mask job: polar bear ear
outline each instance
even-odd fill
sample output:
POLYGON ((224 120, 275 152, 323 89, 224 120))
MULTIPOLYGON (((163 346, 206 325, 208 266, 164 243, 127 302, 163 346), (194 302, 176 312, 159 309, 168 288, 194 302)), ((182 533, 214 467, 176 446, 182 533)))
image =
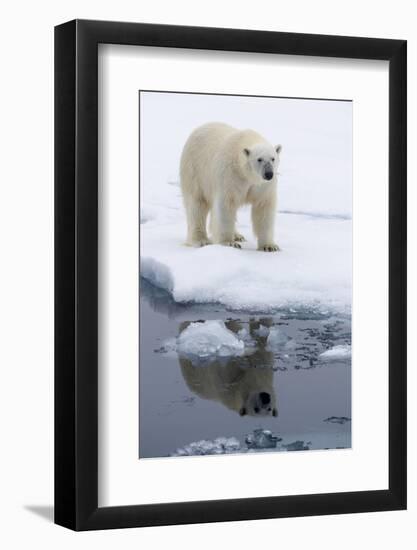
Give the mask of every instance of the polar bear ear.
POLYGON ((272 413, 273 416, 276 417, 278 416, 278 412, 276 408, 273 408, 272 413))
POLYGON ((243 407, 239 410, 239 415, 241 416, 245 416, 246 414, 246 409, 247 408, 243 407))
POLYGON ((248 148, 244 148, 244 150, 243 150, 246 156, 249 156, 250 154, 250 150, 248 148))
POLYGON ((275 146, 275 150, 278 155, 281 153, 282 149, 282 145, 280 144, 275 146))

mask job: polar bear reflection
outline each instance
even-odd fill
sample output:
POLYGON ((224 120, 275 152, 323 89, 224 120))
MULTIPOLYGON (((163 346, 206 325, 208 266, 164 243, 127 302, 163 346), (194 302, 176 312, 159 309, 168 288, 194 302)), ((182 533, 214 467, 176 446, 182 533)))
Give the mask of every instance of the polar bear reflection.
MULTIPOLYGON (((258 334, 259 325, 270 326, 273 319, 262 319, 258 321, 252 320, 249 323, 250 333, 256 344, 253 353, 244 357, 233 357, 225 359, 216 359, 204 365, 194 363, 189 358, 179 355, 179 360, 183 376, 189 389, 201 398, 220 402, 225 406, 241 415, 262 416, 278 416, 277 401, 273 384, 274 371, 273 366, 274 359, 272 353, 265 349, 266 339, 258 334)), ((244 327, 241 322, 234 320, 230 320, 225 322, 228 329, 236 333, 244 327)), ((180 325, 180 333, 191 323, 185 322, 180 325)))

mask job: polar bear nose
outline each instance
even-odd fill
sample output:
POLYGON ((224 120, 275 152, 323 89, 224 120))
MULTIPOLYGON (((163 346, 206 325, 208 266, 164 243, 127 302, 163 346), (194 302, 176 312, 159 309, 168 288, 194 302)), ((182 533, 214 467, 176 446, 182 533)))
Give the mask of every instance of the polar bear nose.
POLYGON ((264 167, 264 179, 267 180, 271 180, 273 176, 273 169, 272 165, 268 162, 264 167))
POLYGON ((264 392, 260 392, 259 397, 261 401, 262 405, 266 405, 270 403, 270 396, 268 393, 264 392))

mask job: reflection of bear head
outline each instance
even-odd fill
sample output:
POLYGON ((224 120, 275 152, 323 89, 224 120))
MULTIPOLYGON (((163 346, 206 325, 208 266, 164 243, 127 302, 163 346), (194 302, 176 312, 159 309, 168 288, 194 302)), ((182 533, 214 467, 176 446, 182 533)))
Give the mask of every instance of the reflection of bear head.
POLYGON ((251 172, 253 172, 261 181, 269 181, 274 179, 276 175, 282 146, 278 145, 274 147, 266 142, 264 142, 243 149, 243 153, 246 158, 247 164, 251 172))
MULTIPOLYGON (((241 416, 278 416, 276 395, 273 383, 274 374, 273 367, 273 354, 265 349, 265 338, 256 333, 260 323, 251 319, 250 324, 250 333, 256 344, 253 353, 243 357, 217 358, 204 364, 198 363, 187 357, 179 355, 179 360, 183 376, 190 390, 202 398, 220 402, 228 408, 235 411, 241 416)), ((232 320, 225 323, 228 329, 236 333, 244 326, 238 321, 232 320)), ((180 325, 180 333, 190 324, 186 322, 180 325)), ((273 323, 268 319, 261 319, 264 326, 273 323)))
POLYGON ((271 416, 269 415, 277 416, 278 413, 275 404, 275 395, 270 393, 267 391, 251 391, 247 396, 242 406, 239 410, 239 414, 243 416, 247 414, 254 416, 271 416))

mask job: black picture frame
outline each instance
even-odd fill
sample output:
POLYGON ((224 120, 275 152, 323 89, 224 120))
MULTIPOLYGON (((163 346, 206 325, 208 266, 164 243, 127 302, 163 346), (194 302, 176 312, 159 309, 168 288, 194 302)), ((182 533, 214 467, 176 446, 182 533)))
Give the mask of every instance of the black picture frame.
POLYGON ((86 530, 285 517, 395 510, 406 509, 406 112, 406 40, 395 40, 240 30, 79 20, 74 20, 55 27, 55 523, 76 530, 86 530), (111 507, 98 507, 98 249, 98 43, 212 50, 232 51, 381 60, 389 61, 389 476, 389 488, 385 490, 334 493, 111 507))

